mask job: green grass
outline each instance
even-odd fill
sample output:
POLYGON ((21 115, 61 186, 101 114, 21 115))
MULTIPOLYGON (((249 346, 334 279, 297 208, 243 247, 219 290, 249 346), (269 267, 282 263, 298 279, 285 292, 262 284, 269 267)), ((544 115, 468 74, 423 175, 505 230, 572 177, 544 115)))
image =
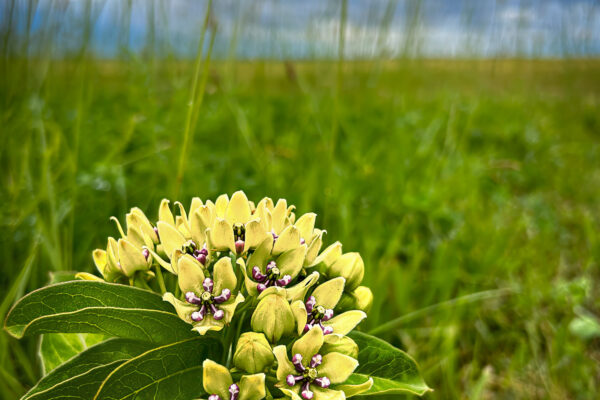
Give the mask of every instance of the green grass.
MULTIPOLYGON (((84 56, 74 61, 4 58, 0 78, 0 150, 2 211, 0 241, 0 317, 22 293, 45 284, 52 272, 74 269, 92 271, 91 250, 105 245, 106 236, 118 234, 108 216, 122 217, 131 206, 139 206, 154 217, 160 200, 176 192, 185 205, 195 195, 206 199, 242 188, 252 199, 286 197, 300 212, 317 211, 319 226, 327 229, 326 242, 341 240, 346 251, 360 251, 367 267, 365 282, 375 290, 375 305, 362 327, 367 332, 397 317, 403 318, 377 334, 412 354, 420 363, 428 384, 435 389, 427 398, 515 398, 590 399, 598 397, 600 342, 568 327, 579 312, 600 316, 598 277, 600 254, 600 61, 451 61, 345 62, 338 73, 335 61, 294 63, 266 62, 213 62, 187 148, 182 152, 189 109, 194 63, 130 59, 126 62, 95 61, 84 56), (186 155, 180 188, 177 181, 181 153, 186 155)), ((0 340, 0 394, 7 399, 16 398, 35 382, 41 372, 34 339, 17 341, 2 333, 0 340)))

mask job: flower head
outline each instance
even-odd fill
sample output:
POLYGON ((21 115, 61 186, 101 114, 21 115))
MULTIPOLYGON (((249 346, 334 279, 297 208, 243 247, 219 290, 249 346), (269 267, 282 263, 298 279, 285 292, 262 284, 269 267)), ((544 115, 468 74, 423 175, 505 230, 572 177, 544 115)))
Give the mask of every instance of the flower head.
POLYGON ((165 293, 163 299, 171 303, 175 308, 180 318, 193 325, 193 329, 204 335, 209 330, 220 330, 231 321, 236 308, 239 303, 244 301, 244 296, 238 292, 236 296, 232 295, 238 283, 229 257, 222 258, 214 265, 212 278, 206 276, 206 272, 197 260, 188 254, 181 256, 178 262, 178 283, 186 301, 179 300, 171 293, 165 293))
POLYGON ((324 335, 320 328, 314 327, 305 335, 294 343, 292 347, 292 359, 288 357, 286 347, 282 345, 275 347, 273 351, 278 362, 277 374, 278 386, 285 394, 296 400, 322 400, 334 398, 345 398, 344 393, 335 389, 331 386, 345 382, 358 365, 358 361, 352 357, 336 352, 325 353, 321 351, 324 343, 324 335))
POLYGON ((349 332, 367 316, 363 311, 357 310, 348 311, 335 316, 334 310, 342 295, 344 289, 345 279, 340 277, 327 281, 316 287, 312 293, 305 302, 297 301, 292 304, 292 308, 297 321, 299 333, 306 333, 314 327, 320 328, 325 336, 334 333, 337 335, 345 335, 349 332))

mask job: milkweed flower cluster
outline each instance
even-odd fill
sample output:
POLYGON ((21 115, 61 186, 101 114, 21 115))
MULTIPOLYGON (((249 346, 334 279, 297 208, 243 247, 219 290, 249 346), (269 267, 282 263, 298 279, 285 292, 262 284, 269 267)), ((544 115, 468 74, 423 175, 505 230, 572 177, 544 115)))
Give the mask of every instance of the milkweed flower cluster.
POLYGON ((209 400, 258 400, 266 397, 279 398, 327 400, 342 399, 369 390, 372 380, 357 386, 346 382, 357 366, 358 345, 347 335, 365 318, 374 298, 370 289, 361 285, 364 274, 364 263, 359 253, 343 253, 339 241, 322 250, 325 231, 315 227, 316 213, 307 213, 296 218, 295 209, 282 198, 275 203, 268 197, 253 204, 241 190, 231 196, 223 195, 214 201, 194 198, 188 210, 177 201, 174 214, 168 200, 161 201, 156 222, 152 223, 138 207, 127 213, 125 228, 114 218, 121 238, 109 238, 106 248, 93 251, 93 259, 102 278, 86 273, 77 274, 80 279, 98 279, 143 287, 162 293, 163 299, 173 305, 174 311, 200 335, 220 336, 226 353, 221 361, 205 360, 203 364, 203 385, 209 400))

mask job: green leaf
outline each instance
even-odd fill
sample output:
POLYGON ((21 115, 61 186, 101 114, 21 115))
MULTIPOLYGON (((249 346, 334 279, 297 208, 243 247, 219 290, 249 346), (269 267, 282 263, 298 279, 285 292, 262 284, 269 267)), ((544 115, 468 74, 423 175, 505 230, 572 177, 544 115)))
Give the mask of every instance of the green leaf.
POLYGON ((43 374, 45 375, 61 364, 93 345, 98 343, 105 339, 104 335, 98 334, 74 333, 75 334, 61 333, 55 333, 42 335, 40 342, 39 354, 42 362, 43 374))
POLYGON ((177 399, 190 399, 203 394, 202 379, 202 361, 208 358, 215 360, 221 359, 222 347, 219 341, 213 338, 205 337, 196 337, 196 338, 163 346, 147 352, 124 363, 114 370, 103 382, 94 399, 119 400, 138 398, 177 399))
POLYGON ((359 364, 354 374, 343 384, 360 384, 365 382, 369 377, 373 378, 373 385, 370 390, 360 395, 391 394, 411 393, 421 395, 431 390, 424 381, 421 375, 417 364, 409 355, 386 342, 376 337, 360 332, 354 331, 348 335, 358 344, 359 348, 358 360, 359 364))
POLYGON ((43 378, 24 396, 22 400, 33 399, 37 400, 66 398, 71 399, 89 399, 93 397, 104 380, 113 370, 124 362, 144 352, 152 349, 155 345, 150 343, 118 338, 114 338, 90 347, 55 369, 43 378))
POLYGON ((9 313, 5 322, 5 329, 16 338, 31 335, 47 333, 100 333, 111 336, 142 340, 161 344, 173 342, 197 336, 190 327, 175 314, 171 305, 163 301, 159 294, 133 287, 103 282, 87 281, 73 281, 48 286, 29 293, 18 302, 9 313))

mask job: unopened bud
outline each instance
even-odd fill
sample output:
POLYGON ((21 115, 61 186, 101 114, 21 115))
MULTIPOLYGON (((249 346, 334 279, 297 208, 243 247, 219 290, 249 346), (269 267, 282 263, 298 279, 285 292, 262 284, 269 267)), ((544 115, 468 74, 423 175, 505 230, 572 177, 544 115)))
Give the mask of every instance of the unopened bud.
POLYGON ((236 368, 240 369, 252 374, 261 372, 273 364, 274 360, 274 356, 271 348, 264 334, 253 332, 246 332, 240 336, 233 359, 234 364, 236 368))

